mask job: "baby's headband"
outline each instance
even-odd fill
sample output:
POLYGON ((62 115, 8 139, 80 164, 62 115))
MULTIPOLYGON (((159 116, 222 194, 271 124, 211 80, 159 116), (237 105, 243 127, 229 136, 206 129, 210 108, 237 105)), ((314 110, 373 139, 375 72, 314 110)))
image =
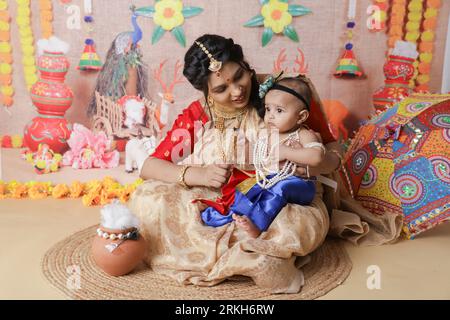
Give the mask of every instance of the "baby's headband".
POLYGON ((197 41, 194 42, 202 49, 202 50, 208 57, 210 59, 210 63, 208 69, 213 72, 218 72, 222 67, 222 62, 215 59, 212 55, 203 44, 197 41))
POLYGON ((283 73, 282 71, 281 73, 276 76, 271 75, 260 85, 259 90, 259 95, 262 100, 270 90, 277 90, 286 92, 294 96, 300 100, 305 104, 307 110, 309 111, 310 109, 309 104, 303 96, 302 96, 294 90, 285 86, 278 84, 277 82, 280 78, 283 73))

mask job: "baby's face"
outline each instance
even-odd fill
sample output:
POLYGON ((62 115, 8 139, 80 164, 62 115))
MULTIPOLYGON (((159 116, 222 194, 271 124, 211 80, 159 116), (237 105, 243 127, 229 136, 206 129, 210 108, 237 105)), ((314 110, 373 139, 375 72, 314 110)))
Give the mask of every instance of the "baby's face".
POLYGON ((289 132, 298 126, 299 114, 301 110, 305 109, 304 103, 294 96, 288 93, 278 90, 270 90, 265 97, 265 114, 264 121, 269 129, 277 128, 280 133, 289 132))

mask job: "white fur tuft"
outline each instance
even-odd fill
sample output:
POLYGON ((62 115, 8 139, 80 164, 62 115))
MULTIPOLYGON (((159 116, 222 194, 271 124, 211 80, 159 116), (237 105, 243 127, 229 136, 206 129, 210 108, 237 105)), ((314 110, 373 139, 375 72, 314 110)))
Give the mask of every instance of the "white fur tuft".
POLYGON ((121 203, 116 199, 110 204, 104 206, 101 210, 101 225, 106 228, 111 229, 116 229, 121 230, 130 228, 134 227, 139 228, 139 221, 137 217, 129 210, 129 208, 121 203))
POLYGON ((38 56, 43 55, 44 51, 53 52, 61 52, 66 55, 69 50, 70 46, 68 43, 67 43, 54 36, 51 37, 47 39, 41 39, 37 42, 38 52, 38 56))

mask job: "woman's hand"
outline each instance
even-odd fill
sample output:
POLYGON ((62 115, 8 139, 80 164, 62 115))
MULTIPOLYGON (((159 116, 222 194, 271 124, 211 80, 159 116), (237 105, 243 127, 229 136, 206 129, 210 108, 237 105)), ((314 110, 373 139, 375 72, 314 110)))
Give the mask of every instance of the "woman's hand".
POLYGON ((214 164, 203 167, 203 173, 201 179, 203 186, 217 188, 221 188, 228 180, 230 176, 232 166, 223 164, 214 164))

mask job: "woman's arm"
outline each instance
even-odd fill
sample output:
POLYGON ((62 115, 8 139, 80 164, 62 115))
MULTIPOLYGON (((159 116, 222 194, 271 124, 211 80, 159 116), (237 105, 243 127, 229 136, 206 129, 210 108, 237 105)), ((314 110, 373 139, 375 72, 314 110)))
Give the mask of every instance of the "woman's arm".
MULTIPOLYGON (((203 167, 190 166, 185 170, 184 181, 189 187, 202 186, 220 188, 226 183, 231 172, 231 166, 218 164, 219 165, 210 165, 203 167)), ((140 175, 143 180, 153 179, 171 183, 176 183, 180 182, 180 178, 184 166, 173 164, 172 162, 152 157, 148 157, 144 163, 140 175)))

